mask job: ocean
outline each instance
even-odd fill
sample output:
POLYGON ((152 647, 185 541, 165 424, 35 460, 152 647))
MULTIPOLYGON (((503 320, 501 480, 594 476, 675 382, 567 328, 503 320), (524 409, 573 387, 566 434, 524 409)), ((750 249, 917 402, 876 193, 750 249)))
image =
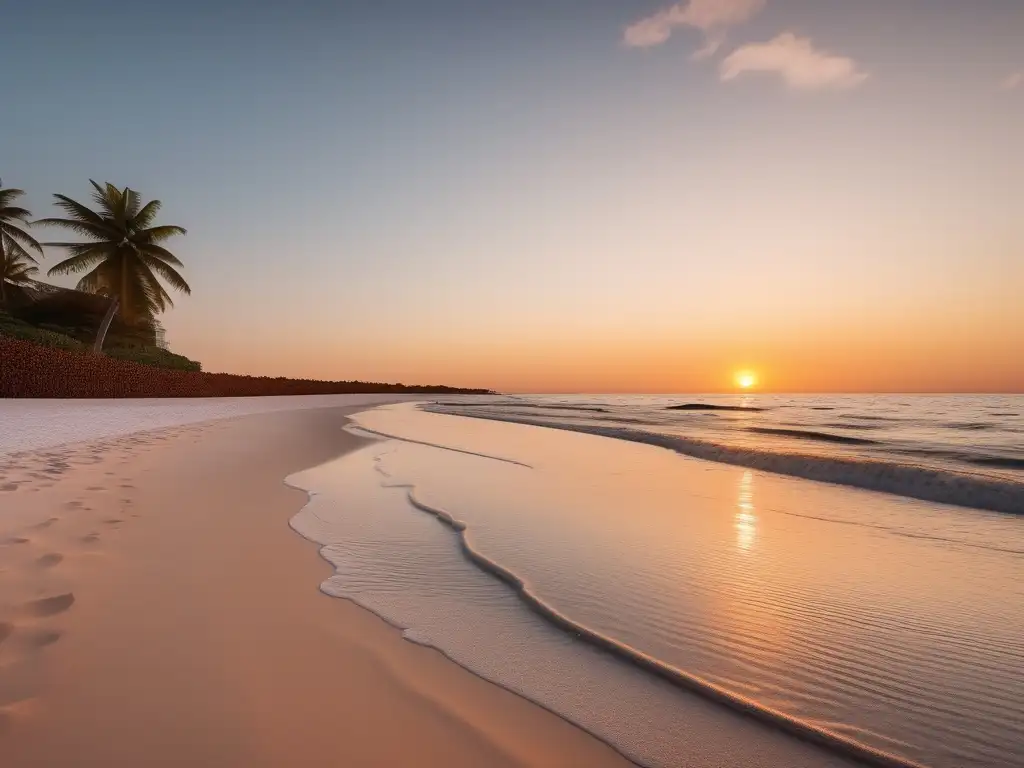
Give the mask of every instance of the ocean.
POLYGON ((468 669, 555 712, 606 741, 641 766, 784 765, 1021 766, 1024 760, 1024 396, 688 396, 494 397, 387 406, 358 414, 351 429, 374 439, 366 448, 289 479, 312 495, 292 527, 319 544, 336 573, 321 586, 325 593, 354 600, 403 630, 408 639, 437 649, 468 669))

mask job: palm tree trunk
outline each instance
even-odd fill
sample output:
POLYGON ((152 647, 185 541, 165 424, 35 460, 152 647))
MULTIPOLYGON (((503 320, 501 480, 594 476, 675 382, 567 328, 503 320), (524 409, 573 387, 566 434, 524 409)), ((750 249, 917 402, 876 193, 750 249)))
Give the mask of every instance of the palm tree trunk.
POLYGON ((98 355, 102 353, 102 348, 110 325, 119 306, 119 297, 113 296, 111 301, 97 334, 92 353, 98 355))
POLYGON ((6 292, 6 281, 3 276, 6 272, 6 252, 2 235, 0 235, 0 265, 2 265, 5 271, 0 274, 0 307, 6 308, 7 303, 6 292))
POLYGON ((119 298, 121 303, 121 317, 127 324, 128 320, 128 298, 127 294, 128 290, 128 266, 126 262, 126 257, 122 253, 121 260, 121 289, 119 298))

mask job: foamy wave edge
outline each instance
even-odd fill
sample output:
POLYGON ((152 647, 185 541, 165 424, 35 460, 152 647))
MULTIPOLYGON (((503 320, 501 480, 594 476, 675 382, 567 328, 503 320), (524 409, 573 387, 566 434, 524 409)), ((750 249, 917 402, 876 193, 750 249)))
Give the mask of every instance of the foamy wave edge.
POLYGON ((1024 485, 988 476, 949 472, 919 465, 771 452, 763 450, 733 447, 696 439, 654 433, 631 428, 557 423, 484 414, 428 408, 431 412, 578 432, 662 447, 691 457, 816 481, 881 492, 927 501, 1024 516, 1024 485))
MULTIPOLYGON (((380 487, 403 489, 411 506, 434 517, 456 534, 462 554, 480 570, 498 579, 512 589, 524 605, 554 627, 674 685, 839 756, 855 759, 863 764, 880 768, 929 768, 923 764, 872 747, 778 711, 670 665, 575 621, 555 608, 534 592, 524 579, 474 548, 468 534, 468 525, 444 510, 428 505, 416 498, 413 484, 384 480, 380 487)), ((333 566, 324 553, 326 545, 302 529, 301 519, 305 514, 319 518, 308 508, 318 492, 297 482, 298 472, 284 479, 284 485, 307 494, 306 504, 289 521, 289 526, 294 533, 318 546, 320 557, 333 566)), ((326 590, 326 581, 319 586, 322 593, 337 599, 346 599, 373 613, 402 633, 411 642, 423 645, 421 641, 406 635, 415 629, 397 624, 376 611, 372 605, 349 596, 335 594, 326 590)), ((638 765, 643 764, 621 752, 618 746, 557 711, 537 702, 532 702, 587 732, 638 765)), ((519 695, 524 695, 498 681, 481 676, 452 657, 442 648, 429 645, 447 658, 473 674, 519 695)), ((403 439, 365 430, 381 439, 403 439)))
MULTIPOLYGON (((338 594, 327 589, 329 579, 320 584, 320 591, 329 597, 348 601, 371 613, 401 633, 404 639, 417 645, 432 648, 453 663, 475 676, 525 699, 589 734, 622 756, 626 760, 642 768, 647 768, 646 764, 640 762, 620 750, 617 745, 541 702, 535 700, 497 680, 492 679, 466 666, 442 648, 425 641, 417 636, 414 628, 405 626, 392 620, 369 603, 350 595, 338 594)), ((285 478, 284 485, 295 490, 301 491, 307 495, 306 504, 289 520, 289 527, 294 533, 318 547, 318 553, 322 559, 334 568, 334 563, 323 553, 328 546, 302 529, 300 519, 303 515, 308 514, 319 519, 309 508, 310 503, 319 493, 297 483, 293 480, 300 472, 285 478)), ((385 482, 381 487, 404 488, 411 498, 413 486, 405 484, 389 484, 385 482)), ((351 425, 356 432, 363 431, 373 435, 380 435, 364 428, 351 425)), ((923 766, 913 768, 928 768, 923 766)))
POLYGON ((866 765, 882 768, 927 768, 922 764, 875 748, 791 716, 724 688, 700 677, 670 665, 575 621, 555 608, 534 592, 524 579, 474 548, 469 536, 468 525, 445 511, 426 504, 416 498, 413 487, 403 484, 406 489, 409 502, 413 507, 432 515, 456 533, 463 555, 476 566, 509 586, 529 609, 559 629, 673 684, 799 739, 816 745, 843 757, 852 758, 866 765))

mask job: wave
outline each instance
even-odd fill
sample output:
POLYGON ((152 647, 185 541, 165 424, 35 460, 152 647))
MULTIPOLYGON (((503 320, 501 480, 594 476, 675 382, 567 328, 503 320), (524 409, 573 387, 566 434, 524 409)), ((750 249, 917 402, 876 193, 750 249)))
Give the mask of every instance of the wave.
POLYGON ((748 427, 745 431, 760 434, 783 436, 834 443, 858 445, 871 445, 878 444, 877 441, 834 434, 807 430, 801 430, 761 427, 748 427))
POLYGON ((851 414, 840 414, 838 418, 847 419, 863 420, 872 421, 895 422, 905 421, 904 419, 893 417, 886 417, 873 415, 851 414))
POLYGON ((876 749, 825 727, 788 715, 698 676, 675 667, 571 618, 540 597, 521 576, 480 552, 472 543, 467 524, 446 511, 429 505, 416 498, 414 487, 404 484, 410 505, 433 516, 456 533, 461 550, 468 560, 485 572, 508 585, 528 608, 557 628, 593 646, 683 689, 690 691, 739 713, 839 755, 857 760, 866 765, 882 768, 925 768, 921 764, 888 752, 876 749))
POLYGON ((768 409, 758 407, 754 407, 706 404, 700 403, 686 403, 681 405, 669 406, 665 410, 682 411, 730 411, 753 412, 762 412, 768 409))
POLYGON ((414 439, 402 437, 381 432, 359 425, 348 425, 346 429, 356 434, 363 433, 377 437, 426 446, 463 454, 470 455, 516 465, 530 469, 532 466, 512 459, 484 454, 414 439))
POLYGON ((609 413, 608 409, 598 407, 563 405, 527 404, 517 404, 513 407, 526 408, 533 408, 544 409, 577 411, 601 413, 609 413))
POLYGON ((841 429, 854 430, 862 430, 866 431, 871 430, 878 430, 885 429, 884 425, 876 424, 865 424, 843 423, 825 423, 824 426, 841 429))
POLYGON ((663 447, 691 457, 806 479, 892 494, 927 501, 1024 516, 1024 485, 1012 480, 978 474, 958 473, 950 470, 864 458, 815 456, 776 452, 758 448, 730 446, 697 439, 651 432, 631 428, 545 422, 508 415, 498 416, 467 412, 457 415, 573 431, 663 447))
POLYGON ((961 451, 921 448, 913 449, 898 449, 897 452, 908 455, 922 456, 928 458, 939 458, 979 466, 1006 469, 1024 469, 1024 459, 1012 457, 982 454, 972 454, 961 451))
POLYGON ((990 467, 1012 469, 1024 469, 1024 459, 1005 457, 982 456, 980 457, 973 457, 965 460, 973 464, 990 467))
POLYGON ((562 410, 579 411, 601 413, 609 413, 608 409, 598 407, 586 406, 542 404, 526 403, 490 403, 486 402, 482 403, 478 402, 474 403, 439 403, 435 405, 447 407, 504 407, 527 408, 562 410))

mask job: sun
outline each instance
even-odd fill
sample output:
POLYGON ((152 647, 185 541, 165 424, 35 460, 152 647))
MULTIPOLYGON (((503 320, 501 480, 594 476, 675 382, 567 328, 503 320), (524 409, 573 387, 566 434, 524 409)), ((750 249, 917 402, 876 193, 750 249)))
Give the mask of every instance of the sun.
POLYGON ((740 371, 735 376, 735 381, 738 387, 742 389, 750 389, 756 386, 757 382, 757 377, 755 373, 748 371, 740 371))

